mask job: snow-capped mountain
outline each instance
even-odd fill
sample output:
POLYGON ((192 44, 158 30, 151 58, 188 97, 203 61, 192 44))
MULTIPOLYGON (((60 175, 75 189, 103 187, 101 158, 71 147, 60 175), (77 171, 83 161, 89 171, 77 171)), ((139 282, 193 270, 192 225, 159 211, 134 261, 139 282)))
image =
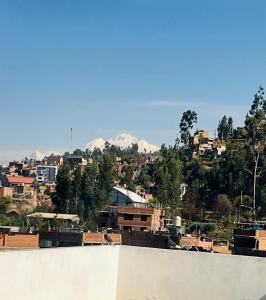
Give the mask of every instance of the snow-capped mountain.
POLYGON ((123 133, 107 140, 106 140, 102 138, 98 138, 91 141, 86 145, 85 149, 92 151, 96 148, 103 150, 106 142, 124 149, 128 148, 132 146, 132 144, 137 144, 138 146, 138 151, 142 153, 146 152, 145 151, 145 149, 147 153, 154 152, 158 151, 160 149, 157 146, 150 144, 146 141, 142 139, 138 139, 138 138, 126 133, 123 133))
POLYGON ((40 161, 44 159, 44 157, 47 157, 51 155, 52 154, 56 155, 60 155, 61 154, 56 151, 49 151, 41 152, 38 150, 37 150, 35 151, 31 154, 29 158, 35 160, 40 161))

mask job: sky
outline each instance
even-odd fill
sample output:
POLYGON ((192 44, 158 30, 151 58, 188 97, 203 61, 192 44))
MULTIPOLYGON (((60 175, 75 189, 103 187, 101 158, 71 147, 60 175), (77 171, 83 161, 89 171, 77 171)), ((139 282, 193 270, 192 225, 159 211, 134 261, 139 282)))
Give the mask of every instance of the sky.
POLYGON ((262 0, 213 0, 209 1, 187 0, 96 0, 59 0, 0 0, 0 110, 1 114, 0 145, 0 162, 22 158, 35 150, 63 152, 70 149, 70 128, 73 128, 73 148, 84 148, 87 142, 97 137, 109 138, 124 132, 129 133, 157 145, 174 143, 182 114, 187 109, 195 110, 199 116, 195 129, 207 129, 213 136, 219 119, 225 114, 233 117, 235 126, 241 126, 259 86, 266 86, 266 2, 262 0))

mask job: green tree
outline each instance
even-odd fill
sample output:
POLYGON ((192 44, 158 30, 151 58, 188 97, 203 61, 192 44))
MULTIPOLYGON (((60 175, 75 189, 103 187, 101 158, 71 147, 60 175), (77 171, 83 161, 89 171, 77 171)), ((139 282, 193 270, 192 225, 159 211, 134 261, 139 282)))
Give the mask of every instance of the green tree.
POLYGON ((222 119, 219 122, 217 130, 219 140, 220 139, 225 139, 227 136, 228 132, 228 128, 227 117, 224 115, 222 119))
POLYGON ((192 133, 190 133, 193 128, 193 126, 196 122, 197 124, 197 113, 194 111, 188 110, 183 113, 180 123, 180 129, 181 141, 186 145, 188 145, 191 134, 192 133))
POLYGON ((228 135, 232 137, 234 128, 233 127, 233 121, 232 117, 229 116, 227 123, 228 123, 228 135))
POLYGON ((133 176, 134 172, 133 168, 133 164, 129 164, 129 165, 124 167, 123 170, 123 174, 120 181, 120 184, 124 186, 129 190, 135 192, 136 188, 134 183, 133 180, 133 176))
POLYGON ((7 209, 11 201, 9 198, 5 197, 1 197, 0 200, 0 215, 5 215, 7 209))
POLYGON ((111 203, 111 195, 113 188, 115 184, 115 170, 114 165, 115 161, 115 157, 111 154, 107 152, 108 153, 104 153, 101 161, 99 165, 99 172, 97 188, 98 188, 98 201, 99 201, 98 205, 99 209, 102 209, 111 203))
POLYGON ((82 219, 83 218, 84 210, 84 204, 81 198, 81 191, 82 177, 81 168, 79 165, 74 171, 72 182, 72 186, 71 188, 72 192, 71 211, 73 213, 78 214, 81 218, 82 219))
POLYGON ((70 168, 68 164, 65 164, 59 168, 56 180, 57 181, 56 186, 56 191, 54 195, 53 196, 53 203, 55 204, 57 213, 58 212, 67 213, 69 213, 70 209, 70 205, 72 197, 71 180, 71 172, 70 168))
POLYGON ((262 172, 261 167, 263 159, 263 154, 265 150, 266 138, 266 101, 264 98, 264 89, 260 86, 254 97, 253 103, 249 112, 246 117, 246 122, 245 120, 246 127, 249 137, 247 148, 248 159, 252 162, 247 170, 253 177, 253 212, 255 218, 256 204, 256 196, 257 180, 260 176, 262 172))
POLYGON ((93 160, 92 164, 88 165, 85 170, 82 176, 81 183, 81 193, 80 197, 82 202, 84 206, 84 219, 86 220, 90 218, 95 215, 98 206, 97 203, 98 199, 97 196, 98 189, 97 191, 97 179, 99 171, 98 166, 98 164, 93 160))
POLYGON ((225 194, 220 194, 217 196, 216 205, 216 211, 222 216, 228 218, 231 213, 233 209, 232 204, 229 199, 227 195, 225 194))
POLYGON ((169 206, 171 210, 171 213, 174 213, 176 209, 180 206, 180 186, 182 182, 182 164, 179 159, 177 150, 170 147, 171 148, 161 147, 161 155, 162 155, 161 159, 157 161, 156 165, 156 169, 154 177, 156 188, 156 195, 158 199, 159 203, 166 207, 169 206))
POLYGON ((136 181, 138 185, 140 185, 145 191, 146 192, 148 191, 150 187, 151 179, 150 175, 148 174, 148 170, 149 171, 147 166, 145 164, 141 169, 136 181))

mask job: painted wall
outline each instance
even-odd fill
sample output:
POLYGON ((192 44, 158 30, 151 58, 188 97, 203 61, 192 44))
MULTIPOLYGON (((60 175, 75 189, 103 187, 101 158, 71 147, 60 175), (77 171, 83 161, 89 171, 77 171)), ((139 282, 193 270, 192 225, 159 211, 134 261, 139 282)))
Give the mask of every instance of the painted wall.
POLYGON ((0 252, 0 299, 11 300, 88 300, 115 300, 116 296, 118 261, 119 247, 106 246, 79 247, 48 249, 25 251, 6 251, 0 252))
POLYGON ((117 300, 193 300, 197 299, 212 300, 257 300, 266 295, 266 258, 261 258, 216 254, 192 252, 122 246, 120 249, 119 262, 117 300))
POLYGON ((180 251, 122 246, 92 246, 22 251, 6 251, 0 252, 0 299, 11 300, 113 300, 203 300, 258 300, 266 294, 266 258, 260 258, 180 251))

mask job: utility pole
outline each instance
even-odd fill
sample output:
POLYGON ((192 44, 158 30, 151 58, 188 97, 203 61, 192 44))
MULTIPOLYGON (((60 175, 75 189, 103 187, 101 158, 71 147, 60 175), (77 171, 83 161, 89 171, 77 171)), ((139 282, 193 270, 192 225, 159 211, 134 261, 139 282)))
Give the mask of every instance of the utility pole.
POLYGON ((70 153, 71 155, 73 151, 72 146, 73 139, 72 136, 72 132, 73 130, 71 126, 71 130, 70 143, 70 153))

